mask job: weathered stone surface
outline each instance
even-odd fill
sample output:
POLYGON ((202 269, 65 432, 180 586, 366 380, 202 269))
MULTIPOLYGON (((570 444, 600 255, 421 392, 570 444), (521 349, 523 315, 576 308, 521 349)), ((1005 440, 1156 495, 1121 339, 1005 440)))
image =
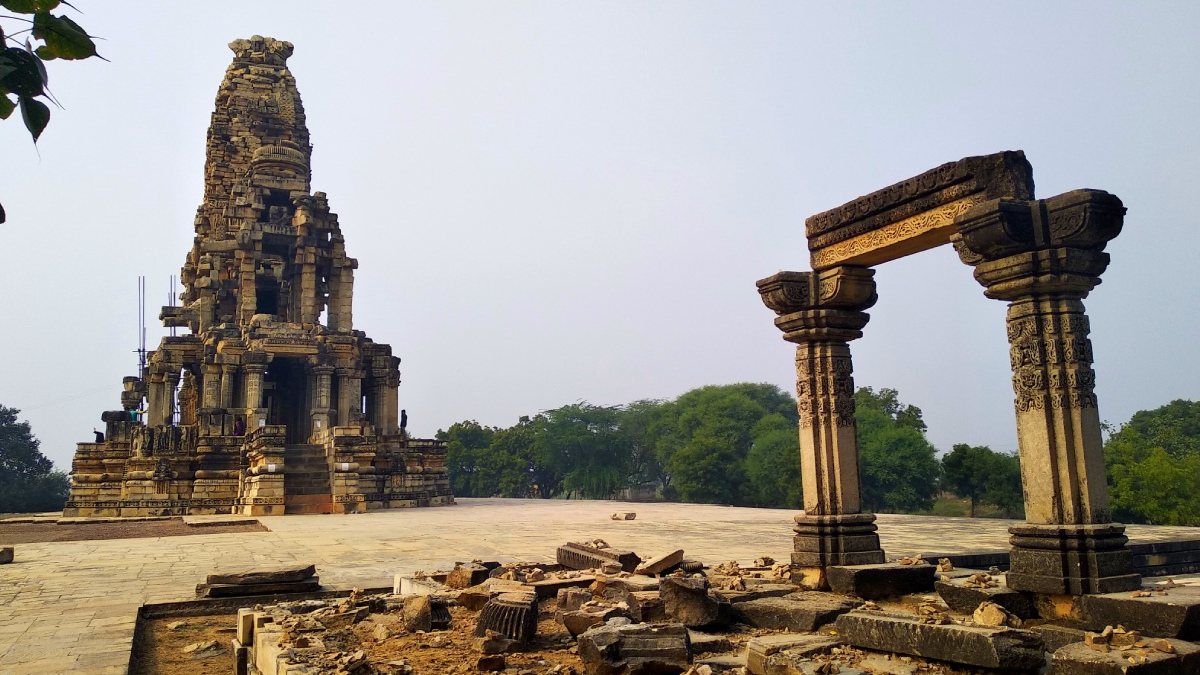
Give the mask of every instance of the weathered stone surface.
POLYGON ((734 644, 727 636, 723 635, 711 634, 688 629, 689 637, 691 648, 693 655, 697 654, 725 652, 734 649, 734 644))
POLYGON ((298 582, 254 584, 198 584, 196 590, 197 596, 212 598, 295 593, 316 591, 320 589, 319 578, 314 577, 298 582))
POLYGON ((503 593, 510 592, 534 592, 533 588, 516 581, 491 578, 478 585, 462 590, 457 597, 457 603, 473 611, 481 611, 489 600, 503 593))
POLYGON ((585 603, 592 600, 593 596, 590 590, 581 588, 563 588, 558 591, 556 599, 556 607, 558 612, 564 612, 577 610, 585 603))
POLYGON ((839 640, 834 637, 822 635, 784 635, 755 636, 747 644, 746 664, 748 672, 754 675, 767 675, 767 658, 786 649, 801 658, 824 653, 839 645, 839 640))
POLYGON ((680 673, 687 669, 691 661, 687 628, 679 624, 635 624, 621 627, 607 625, 596 627, 579 636, 578 653, 583 663, 585 675, 644 675, 680 673))
POLYGON ((576 637, 593 627, 602 624, 615 617, 628 617, 628 611, 624 609, 615 607, 592 607, 562 613, 562 623, 572 637, 576 637))
POLYGON ((658 556, 645 561, 636 569, 636 573, 642 575, 652 575, 661 574, 670 570, 678 565, 682 562, 684 553, 683 549, 676 549, 678 550, 658 556))
POLYGON ((812 631, 835 620, 839 616, 855 608, 859 603, 850 599, 832 594, 816 592, 804 592, 781 597, 769 597, 732 603, 733 619, 757 628, 770 629, 785 629, 796 632, 812 631))
POLYGON ((1130 593, 1118 593, 1082 596, 1079 601, 1083 620, 1087 627, 1094 630, 1101 630, 1107 625, 1122 625, 1129 629, 1140 631, 1143 635, 1188 640, 1200 639, 1200 588, 1183 586, 1169 589, 1165 595, 1152 594, 1147 597, 1132 597, 1130 593))
POLYGON ((251 570, 239 572, 233 572, 217 573, 208 575, 206 580, 207 584, 236 584, 240 585, 259 584, 275 584, 302 581, 313 577, 316 571, 315 565, 311 564, 307 566, 280 568, 265 570, 251 570))
POLYGON ((702 579, 683 577, 664 577, 659 592, 668 616, 688 627, 693 628, 717 625, 728 620, 728 605, 709 594, 706 581, 702 579))
POLYGON ((538 597, 543 599, 552 597, 556 597, 559 591, 564 588, 585 588, 591 585, 595 581, 595 577, 590 575, 583 575, 573 578, 547 578, 537 581, 527 581, 526 585, 534 590, 538 597))
POLYGON ((1048 675, 1192 675, 1200 671, 1200 646, 1180 640, 1167 640, 1173 649, 1170 653, 1151 648, 1101 651, 1094 649, 1081 642, 1066 645, 1053 652, 1048 675))
POLYGON ((1076 627, 1054 623, 1046 623, 1030 627, 1029 630, 1038 634, 1042 639, 1045 651, 1053 653, 1066 645, 1084 641, 1085 631, 1076 627))
MULTIPOLYGON (((781 652, 766 658, 765 675, 827 675, 831 672, 827 663, 822 660, 794 656, 787 652, 781 652)), ((837 675, 866 675, 863 670, 838 664, 837 675)), ((886 675, 886 673, 877 673, 874 675, 886 675)))
POLYGON ((556 552, 556 558, 557 562, 567 568, 580 570, 591 569, 602 569, 606 564, 615 563, 619 565, 621 570, 633 573, 642 560, 634 552, 604 547, 600 547, 590 544, 572 542, 559 547, 556 552))
POLYGON ((988 588, 978 588, 963 586, 965 578, 956 578, 949 581, 936 581, 934 589, 952 610, 970 615, 983 602, 992 602, 1023 619, 1030 619, 1038 616, 1034 599, 1031 595, 999 585, 988 588))
POLYGON ((902 565, 895 563, 882 564, 846 566, 832 566, 826 569, 829 586, 833 592, 845 595, 851 595, 866 599, 875 599, 931 591, 934 585, 936 567, 928 564, 902 565))
POLYGON ((0 548, 0 564, 5 564, 12 563, 14 559, 14 548, 10 546, 11 547, 4 547, 0 548))
POLYGON ((746 664, 746 658, 744 653, 736 655, 720 655, 707 657, 695 660, 695 666, 709 666, 713 675, 733 675, 745 672, 742 670, 746 664))
POLYGON ((485 635, 480 637, 475 637, 472 641, 472 648, 477 651, 483 654, 498 654, 505 653, 512 650, 517 646, 517 642, 493 630, 485 630, 485 635))
POLYGON ((402 614, 402 619, 406 629, 411 632, 432 630, 432 602, 430 596, 422 595, 415 595, 406 598, 402 614))
POLYGON ((636 517, 636 513, 632 512, 617 512, 612 514, 611 519, 614 520, 634 520, 636 517))
POLYGON ((495 655, 485 655, 478 658, 476 665, 476 669, 481 672, 499 672, 506 669, 506 660, 504 656, 499 654, 495 655))
POLYGON ((772 583, 760 584, 748 585, 746 590, 742 591, 719 589, 712 589, 713 594, 732 603, 771 597, 781 597, 795 593, 800 589, 792 584, 772 583))
POLYGON ((987 668, 1038 668, 1044 661, 1042 644, 1038 635, 1029 631, 1010 628, 990 628, 952 624, 924 624, 911 617, 878 612, 854 611, 840 616, 836 623, 836 630, 844 642, 856 647, 924 657, 987 668))

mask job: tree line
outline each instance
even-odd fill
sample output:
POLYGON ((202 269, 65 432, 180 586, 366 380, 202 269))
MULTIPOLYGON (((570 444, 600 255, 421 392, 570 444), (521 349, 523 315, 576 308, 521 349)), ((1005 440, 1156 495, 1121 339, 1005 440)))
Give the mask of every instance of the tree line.
MULTIPOLYGON (((638 492, 664 500, 766 507, 802 508, 796 401, 790 394, 771 384, 743 383, 700 387, 671 400, 640 400, 621 406, 600 406, 580 402, 522 418, 510 428, 487 427, 473 421, 458 422, 437 435, 448 443, 447 463, 455 495, 466 497, 564 497, 606 499, 638 492)), ((986 504, 994 514, 1023 517, 1018 458, 980 446, 957 445, 939 461, 918 407, 901 402, 896 390, 864 388, 856 392, 862 500, 866 511, 928 513, 945 490, 969 502, 969 516, 986 504)))

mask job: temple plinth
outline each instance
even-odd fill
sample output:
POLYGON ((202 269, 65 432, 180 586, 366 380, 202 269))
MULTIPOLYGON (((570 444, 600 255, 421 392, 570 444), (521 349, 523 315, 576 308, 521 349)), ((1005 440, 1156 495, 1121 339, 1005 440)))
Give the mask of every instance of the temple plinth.
POLYGON ((359 512, 372 508, 452 504, 443 442, 411 438, 398 425, 399 360, 387 344, 375 343, 352 325, 353 276, 359 262, 347 255, 343 233, 324 192, 311 192, 311 146, 300 96, 286 63, 294 48, 290 43, 257 36, 229 44, 235 56, 219 89, 207 139, 204 197, 194 222, 196 236, 181 273, 181 305, 161 308, 163 326, 186 330, 186 334, 164 338, 137 376, 125 378, 120 410, 103 413, 106 429, 103 442, 78 444, 72 470, 72 488, 64 515, 128 516, 233 513, 252 515, 359 512))

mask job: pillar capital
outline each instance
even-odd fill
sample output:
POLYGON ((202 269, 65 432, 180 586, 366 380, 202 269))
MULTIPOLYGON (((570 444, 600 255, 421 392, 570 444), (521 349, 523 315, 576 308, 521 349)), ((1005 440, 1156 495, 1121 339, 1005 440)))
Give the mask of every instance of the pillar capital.
POLYGON ((864 311, 874 305, 877 299, 873 268, 841 266, 815 272, 781 272, 756 282, 763 303, 778 315, 774 323, 784 334, 784 340, 796 343, 823 341, 849 341, 860 337, 869 317, 864 311))

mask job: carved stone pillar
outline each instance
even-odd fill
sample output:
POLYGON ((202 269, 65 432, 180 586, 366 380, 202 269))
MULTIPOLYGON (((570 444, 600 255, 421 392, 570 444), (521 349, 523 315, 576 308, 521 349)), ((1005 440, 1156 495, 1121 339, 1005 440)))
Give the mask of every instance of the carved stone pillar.
POLYGON ((229 408, 233 406, 234 398, 234 385, 237 366, 232 364, 225 364, 221 366, 221 372, 220 407, 225 408, 229 408))
POLYGON ((220 403, 221 397, 221 367, 217 364, 206 364, 203 366, 202 403, 201 408, 211 409, 221 407, 220 403))
POLYGON ((332 375, 335 369, 331 366, 314 366, 309 369, 314 381, 313 394, 312 425, 312 433, 316 435, 328 429, 333 411, 331 406, 332 375))
POLYGON ((170 371, 164 374, 163 384, 164 394, 162 402, 163 406, 162 414, 163 424, 171 425, 175 424, 176 391, 177 391, 181 376, 180 370, 170 371))
POLYGON ((837 267, 817 272, 781 272, 756 283, 764 303, 778 315, 774 324, 784 332, 784 339, 797 344, 796 358, 800 456, 805 514, 797 516, 792 564, 804 568, 879 563, 885 560, 876 532, 875 515, 861 513, 852 366, 848 341, 859 338, 870 317, 864 312, 876 301, 873 269, 854 267, 837 267))
POLYGON ((259 363, 247 363, 242 366, 245 384, 246 426, 246 433, 258 428, 265 419, 266 412, 262 407, 262 387, 266 365, 259 363))
POLYGON ((1014 589, 1053 594, 1107 593, 1139 588, 1140 579, 1134 572, 1123 525, 1111 522, 1092 359, 1088 320, 1082 301, 1097 284, 1110 259, 1101 249, 1120 232, 1125 210, 1119 198, 1100 190, 1077 190, 1044 200, 993 200, 974 207, 958 218, 954 244, 962 260, 971 266, 987 297, 1009 302, 1007 323, 1027 524, 1010 528, 1012 548, 1008 585, 1014 589))
POLYGON ((146 424, 151 427, 157 426, 164 423, 163 413, 164 409, 163 400, 165 396, 164 376, 162 372, 158 372, 156 367, 152 366, 148 377, 147 400, 147 415, 146 424))
POLYGON ((361 375, 358 371, 348 368, 337 369, 339 399, 337 407, 337 422, 339 426, 347 426, 356 425, 361 417, 361 375))

